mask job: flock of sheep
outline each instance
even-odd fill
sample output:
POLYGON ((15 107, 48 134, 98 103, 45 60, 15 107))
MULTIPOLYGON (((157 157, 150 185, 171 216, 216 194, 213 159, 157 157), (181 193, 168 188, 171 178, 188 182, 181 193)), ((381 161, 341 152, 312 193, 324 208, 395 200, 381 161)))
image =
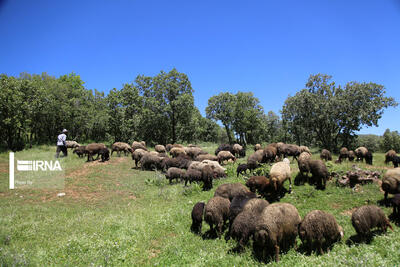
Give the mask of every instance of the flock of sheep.
MULTIPOLYGON (((255 152, 249 156, 246 164, 239 164, 236 171, 237 175, 252 171, 266 163, 273 164, 267 176, 252 176, 244 183, 222 184, 216 190, 213 197, 206 203, 197 202, 192 209, 192 222, 191 229, 194 233, 201 234, 203 219, 211 228, 203 236, 221 237, 227 228, 225 240, 232 238, 238 242, 236 250, 242 251, 252 237, 253 249, 256 256, 263 260, 269 256, 273 256, 279 262, 279 252, 288 250, 296 244, 296 239, 298 235, 310 254, 313 250, 321 254, 343 237, 343 229, 338 224, 334 216, 324 211, 314 210, 301 219, 296 207, 288 203, 273 203, 283 197, 287 191, 283 186, 287 179, 290 183, 288 192, 291 193, 291 173, 289 155, 297 160, 300 175, 307 182, 323 190, 330 175, 324 161, 332 160, 331 154, 327 149, 322 150, 318 160, 311 159, 311 151, 307 147, 281 143, 272 143, 263 148, 259 145, 255 145, 255 152)), ((235 162, 237 157, 246 157, 245 149, 239 145, 220 145, 212 156, 196 145, 183 146, 179 144, 155 145, 155 151, 149 151, 144 142, 135 142, 131 145, 119 141, 111 146, 111 152, 130 154, 135 162, 135 168, 139 167, 143 170, 162 170, 170 183, 174 180, 189 182, 202 182, 204 191, 212 189, 214 179, 227 176, 223 166, 226 162, 235 162)), ((357 208, 352 215, 352 224, 362 242, 371 234, 370 230, 378 226, 385 233, 388 227, 392 228, 388 219, 380 208, 374 205, 368 205, 357 208)), ((392 201, 394 217, 400 219, 400 168, 397 168, 400 159, 392 149, 385 156, 385 163, 393 162, 395 168, 388 170, 382 180, 382 186, 386 200, 389 193, 395 195, 392 201)), ((359 161, 365 160, 367 164, 372 164, 373 156, 364 146, 351 151, 346 148, 341 148, 337 164, 347 159, 351 162, 355 159, 359 161)), ((110 153, 104 144, 93 143, 84 147, 74 145, 74 152, 80 156, 87 154, 89 162, 95 154, 107 161, 110 153)))

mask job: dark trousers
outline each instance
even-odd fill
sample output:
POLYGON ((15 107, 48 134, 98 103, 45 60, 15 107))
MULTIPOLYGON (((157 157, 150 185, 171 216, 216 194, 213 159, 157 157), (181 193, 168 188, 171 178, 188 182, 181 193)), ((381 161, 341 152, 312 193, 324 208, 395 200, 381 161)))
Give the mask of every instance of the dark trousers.
POLYGON ((66 157, 68 155, 67 148, 68 147, 61 145, 63 146, 57 146, 56 154, 56 158, 57 158, 59 157, 59 153, 62 151, 63 152, 63 156, 66 157))

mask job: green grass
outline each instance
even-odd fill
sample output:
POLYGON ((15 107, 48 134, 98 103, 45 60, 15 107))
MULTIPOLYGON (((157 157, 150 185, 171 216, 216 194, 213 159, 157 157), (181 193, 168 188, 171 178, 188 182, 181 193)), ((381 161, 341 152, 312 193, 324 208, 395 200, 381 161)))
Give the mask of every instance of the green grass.
MULTIPOLYGON (((0 266, 11 266, 17 265, 40 266, 66 265, 71 266, 104 265, 141 266, 145 265, 178 266, 256 266, 266 264, 255 261, 250 246, 241 254, 228 253, 236 245, 234 241, 227 242, 223 239, 204 240, 190 232, 191 219, 190 215, 192 207, 196 202, 210 199, 218 185, 230 182, 244 182, 243 177, 236 178, 235 167, 246 159, 240 159, 237 163, 228 165, 228 178, 215 181, 213 190, 204 193, 198 184, 184 189, 182 184, 169 184, 155 172, 144 172, 132 169, 133 163, 129 157, 112 157, 108 163, 87 163, 73 154, 62 160, 65 175, 65 189, 8 189, 8 154, 3 152, 0 156, 0 266), (64 197, 56 197, 61 192, 67 193, 64 197)), ((350 211, 355 207, 369 203, 376 203, 384 197, 377 184, 367 184, 356 192, 349 188, 340 188, 335 186, 334 182, 330 182, 324 191, 315 190, 311 185, 293 186, 293 193, 284 197, 281 201, 293 203, 298 209, 302 217, 308 212, 314 209, 320 209, 332 213, 345 230, 344 242, 336 244, 330 253, 320 256, 314 254, 308 256, 293 249, 281 256, 279 264, 268 262, 272 266, 392 266, 400 264, 400 228, 394 225, 394 232, 389 230, 387 234, 375 236, 371 244, 345 244, 348 239, 356 234, 351 223, 350 211)), ((16 153, 16 157, 31 159, 38 158, 45 153, 54 153, 55 147, 42 146, 16 153)), ((383 154, 376 153, 374 157, 374 168, 383 172, 383 154)), ((332 165, 330 169, 344 172, 352 167, 349 162, 339 165, 332 165)), ((292 161, 293 179, 297 173, 297 163, 292 161)), ((211 153, 217 146, 206 144, 206 149, 211 153)), ((391 208, 382 207, 388 216, 391 212, 391 208)), ((209 230, 208 225, 203 223, 203 232, 209 230)), ((358 164, 361 168, 366 168, 366 164, 358 164)))

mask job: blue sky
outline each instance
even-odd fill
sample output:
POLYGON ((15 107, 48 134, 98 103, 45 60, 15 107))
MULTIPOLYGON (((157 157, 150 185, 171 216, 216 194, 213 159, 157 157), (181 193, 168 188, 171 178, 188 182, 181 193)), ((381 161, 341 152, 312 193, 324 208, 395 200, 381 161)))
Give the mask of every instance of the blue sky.
MULTIPOLYGON (((81 76, 87 88, 108 92, 112 88, 121 88, 123 83, 132 82, 139 73, 151 76, 174 68, 188 75, 194 90, 195 103, 203 114, 209 98, 220 92, 252 91, 258 97, 266 112, 270 110, 278 113, 287 97, 302 89, 310 74, 325 73, 333 76, 333 80, 342 85, 349 81, 374 82, 384 85, 388 94, 400 102, 400 0, 368 1, 316 1, 182 1, 36 1, 0 0, 0 73, 18 76, 20 72, 39 73, 45 72, 55 76, 75 72, 81 76)), ((386 128, 400 132, 399 107, 386 109, 378 127, 364 128, 360 133, 382 134, 386 128)))

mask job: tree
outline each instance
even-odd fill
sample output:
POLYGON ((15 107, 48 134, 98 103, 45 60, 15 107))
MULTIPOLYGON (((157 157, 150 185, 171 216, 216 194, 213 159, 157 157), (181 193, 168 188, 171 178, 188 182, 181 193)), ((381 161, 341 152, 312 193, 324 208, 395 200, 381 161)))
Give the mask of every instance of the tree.
POLYGON ((398 154, 400 151, 400 134, 396 131, 392 131, 392 132, 388 129, 386 129, 381 140, 380 147, 383 152, 387 152, 387 151, 392 149, 396 151, 398 154))
POLYGON ((365 83, 351 82, 347 83, 343 90, 341 86, 336 87, 335 83, 331 81, 332 76, 321 74, 311 75, 306 84, 306 88, 297 93, 292 97, 288 97, 282 109, 282 116, 284 124, 287 125, 288 129, 296 138, 298 144, 315 139, 318 145, 331 150, 337 150, 340 142, 343 146, 348 145, 355 136, 355 132, 360 130, 363 125, 372 126, 378 126, 378 120, 382 117, 383 109, 398 105, 393 98, 385 96, 385 91, 383 86, 375 83, 365 83))

